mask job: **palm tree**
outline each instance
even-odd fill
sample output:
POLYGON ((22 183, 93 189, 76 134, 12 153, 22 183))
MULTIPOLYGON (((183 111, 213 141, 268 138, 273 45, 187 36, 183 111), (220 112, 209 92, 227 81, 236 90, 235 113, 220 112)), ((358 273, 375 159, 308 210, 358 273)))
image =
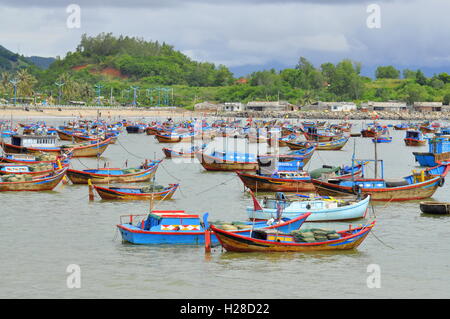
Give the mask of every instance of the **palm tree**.
POLYGON ((16 74, 16 78, 18 81, 18 87, 17 85, 18 90, 22 96, 32 96, 33 94, 33 88, 37 81, 35 77, 29 73, 27 69, 20 69, 16 74))

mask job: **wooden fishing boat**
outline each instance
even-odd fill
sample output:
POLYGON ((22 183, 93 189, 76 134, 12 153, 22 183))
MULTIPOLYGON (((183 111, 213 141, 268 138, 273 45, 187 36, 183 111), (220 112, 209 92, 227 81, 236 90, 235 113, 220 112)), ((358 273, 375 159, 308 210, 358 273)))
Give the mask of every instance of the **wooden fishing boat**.
POLYGON ((174 143, 187 142, 191 141, 195 138, 195 134, 191 133, 181 134, 176 134, 172 133, 168 134, 162 134, 158 133, 153 136, 158 140, 159 143, 174 143))
POLYGON ((428 201, 426 202, 420 202, 420 209, 423 213, 428 214, 435 214, 439 215, 450 214, 450 203, 446 202, 438 202, 428 201))
MULTIPOLYGON (((24 146, 20 146, 15 143, 13 144, 3 143, 1 144, 6 154, 7 153, 30 154, 39 154, 43 152, 48 153, 58 154, 67 153, 72 153, 72 157, 93 157, 100 156, 106 149, 111 142, 111 138, 101 141, 95 141, 78 144, 70 144, 58 146, 53 146, 54 144, 47 146, 28 147, 24 146)), ((34 140, 35 139, 40 137, 33 136, 34 140)), ((25 136, 20 136, 21 139, 25 136)), ((46 140, 47 136, 43 139, 46 140)))
POLYGON ((393 126, 394 130, 400 130, 402 131, 407 130, 411 127, 407 124, 397 124, 393 126))
POLYGON ((323 129, 319 129, 315 127, 306 127, 303 134, 308 141, 324 142, 328 142, 342 138, 342 134, 336 134, 328 130, 323 129))
POLYGON ((449 165, 441 165, 441 166, 419 172, 413 171, 413 174, 398 180, 393 180, 360 178, 352 180, 338 181, 340 180, 331 180, 325 181, 316 179, 312 179, 312 183, 316 186, 318 194, 328 196, 336 196, 348 194, 359 194, 370 195, 373 201, 403 201, 424 199, 432 196, 438 188, 444 186, 444 179, 449 169, 449 165))
POLYGON ((421 125, 420 127, 419 125, 419 129, 422 133, 426 134, 427 133, 436 133, 438 130, 438 128, 435 128, 430 125, 421 125))
POLYGON ((406 136, 404 139, 405 144, 408 146, 421 146, 426 145, 426 141, 421 132, 419 131, 412 130, 406 132, 406 136))
POLYGON ((255 156, 251 154, 237 153, 231 153, 215 151, 210 155, 206 154, 203 152, 198 152, 195 154, 197 158, 201 164, 206 170, 211 171, 252 171, 257 170, 259 165, 255 156))
POLYGON ((69 163, 62 164, 55 162, 45 164, 18 164, 14 163, 0 164, 0 175, 19 175, 36 176, 40 176, 49 174, 61 168, 69 168, 69 163))
POLYGON ((60 182, 64 177, 68 168, 63 168, 49 174, 36 176, 31 176, 18 181, 14 181, 16 177, 12 176, 8 176, 8 181, 4 181, 6 177, 2 177, 0 183, 0 191, 46 191, 53 190, 60 182))
POLYGON ((271 176, 267 176, 256 173, 254 174, 237 170, 236 173, 246 187, 255 192, 315 192, 315 188, 308 173, 303 171, 293 172, 288 175, 287 173, 283 174, 278 173, 271 176))
POLYGON ((349 138, 345 137, 340 139, 327 142, 317 142, 313 141, 299 142, 286 142, 287 146, 292 150, 297 150, 313 146, 315 146, 316 150, 341 150, 346 144, 349 138))
POLYGON ((167 158, 195 158, 195 154, 200 151, 206 147, 206 145, 202 145, 204 146, 191 146, 190 148, 186 149, 180 148, 182 149, 177 150, 163 147, 162 150, 167 158))
POLYGON ((262 155, 258 156, 259 162, 266 162, 274 158, 281 162, 290 161, 302 161, 303 165, 303 166, 307 164, 312 157, 314 153, 315 149, 315 146, 311 146, 311 147, 303 149, 293 151, 286 154, 271 154, 269 151, 266 155, 262 155))
POLYGON ((392 142, 392 137, 388 136, 379 136, 374 138, 373 137, 372 142, 377 143, 388 143, 392 142))
POLYGON ((320 196, 309 196, 301 194, 296 194, 292 196, 287 196, 282 193, 277 193, 276 199, 270 199, 265 197, 262 206, 251 192, 253 199, 253 207, 246 207, 247 214, 250 220, 268 220, 272 218, 276 218, 279 213, 282 217, 294 218, 307 212, 311 213, 307 220, 308 222, 325 221, 351 220, 365 218, 370 200, 370 195, 362 199, 354 198, 346 200, 320 196))
POLYGON ((61 146, 61 152, 71 152, 73 157, 99 157, 107 148, 111 143, 113 139, 112 137, 109 138, 102 141, 93 141, 80 144, 69 145, 61 146))
POLYGON ((62 163, 70 161, 71 154, 63 154, 63 155, 47 153, 42 153, 40 154, 5 154, 2 156, 0 156, 0 162, 6 163, 25 164, 50 164, 55 162, 59 159, 62 163))
POLYGON ((347 250, 357 248, 364 240, 375 225, 375 221, 367 225, 355 228, 350 228, 346 230, 337 232, 338 239, 313 242, 296 242, 294 235, 289 234, 285 234, 275 231, 254 230, 249 237, 223 230, 211 225, 210 229, 214 232, 224 249, 228 251, 241 252, 304 252, 326 250, 347 250))
POLYGON ((148 182, 155 174, 159 164, 162 161, 154 161, 138 168, 129 169, 109 168, 91 169, 79 171, 81 170, 68 169, 67 175, 73 184, 87 184, 90 179, 93 184, 100 184, 117 182, 118 183, 148 182))
POLYGON ((365 138, 371 138, 378 137, 382 132, 378 129, 374 127, 370 127, 370 128, 362 130, 361 131, 361 136, 365 138))
MULTIPOLYGON (((117 226, 122 236, 123 241, 129 242, 135 244, 183 244, 196 245, 205 243, 205 230, 209 229, 208 217, 208 213, 204 214, 202 222, 198 214, 186 214, 185 211, 157 211, 153 210, 149 215, 135 215, 121 216, 121 222, 117 226), (148 217, 136 222, 133 220, 144 216, 148 217), (123 223, 122 218, 130 219, 128 223, 123 223)), ((310 212, 293 219, 282 218, 281 221, 271 224, 266 222, 241 222, 237 224, 231 232, 239 234, 243 236, 249 236, 252 230, 261 228, 276 229, 280 231, 287 232, 299 229, 310 214, 310 212)), ((211 244, 218 244, 217 238, 211 233, 211 244)), ((222 227, 221 224, 216 227, 222 227)))
POLYGON ((167 200, 171 199, 173 195, 179 187, 179 184, 169 184, 169 186, 162 189, 155 188, 152 192, 151 186, 143 188, 135 188, 113 187, 101 187, 96 185, 92 185, 102 199, 107 200, 167 200))

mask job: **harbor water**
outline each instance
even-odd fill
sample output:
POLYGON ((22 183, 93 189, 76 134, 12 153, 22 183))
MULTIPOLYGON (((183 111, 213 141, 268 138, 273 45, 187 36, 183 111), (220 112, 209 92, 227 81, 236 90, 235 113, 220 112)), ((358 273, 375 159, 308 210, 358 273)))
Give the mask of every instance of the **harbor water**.
MULTIPOLYGON (((214 248, 209 256, 204 254, 204 246, 136 245, 123 243, 116 227, 121 215, 149 213, 150 203, 146 201, 105 201, 98 198, 89 202, 87 185, 60 184, 51 192, 0 192, 1 206, 0 239, 1 256, 0 271, 0 298, 283 298, 450 298, 450 216, 432 216, 421 214, 418 201, 399 203, 374 203, 365 220, 314 224, 313 226, 340 230, 376 219, 374 230, 356 250, 339 252, 292 253, 232 253, 223 251, 220 247, 214 248), (80 288, 69 288, 67 283, 71 274, 69 265, 78 265, 80 270, 80 288), (374 268, 379 276, 377 288, 370 284, 374 268)), ((242 221, 247 218, 245 208, 253 203, 238 177, 233 172, 206 172, 197 160, 187 162, 165 159, 157 170, 156 179, 158 184, 181 183, 172 200, 156 203, 157 209, 177 209, 201 215, 208 211, 211 220, 242 221)), ((100 159, 92 158, 72 159, 72 167, 78 169, 109 167, 139 166, 145 159, 160 159, 164 157, 161 148, 167 145, 159 144, 154 137, 143 134, 129 134, 125 131, 120 135, 117 144, 109 146, 100 159)), ((384 160, 384 173, 386 178, 398 178, 408 175, 417 168, 412 151, 427 151, 428 147, 406 147, 403 140, 405 132, 391 130, 392 143, 377 145, 378 158, 384 160)), ((350 165, 354 149, 356 159, 374 159, 374 145, 370 138, 351 138, 342 151, 316 151, 306 169, 311 170, 326 165, 350 165)), ((432 198, 438 201, 450 201, 450 183, 445 183, 432 198)), ((54 125, 63 123, 65 119, 47 119, 47 123, 54 125)), ((354 121, 353 132, 361 131, 362 121, 354 121)), ((369 164, 366 177, 373 177, 373 165, 369 164)), ((386 121, 381 124, 395 123, 386 121)))

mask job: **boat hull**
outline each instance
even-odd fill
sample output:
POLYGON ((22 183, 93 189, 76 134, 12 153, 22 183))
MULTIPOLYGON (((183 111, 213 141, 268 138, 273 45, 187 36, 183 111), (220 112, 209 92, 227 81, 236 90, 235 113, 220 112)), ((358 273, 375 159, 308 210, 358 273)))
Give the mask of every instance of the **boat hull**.
MULTIPOLYGON (((117 226, 122 236, 123 241, 135 244, 164 244, 187 245, 197 245, 205 243, 205 233, 204 229, 193 231, 146 231, 134 226, 123 224, 117 226)), ((261 228, 270 229, 276 229, 282 232, 290 232, 299 229, 309 215, 309 213, 278 225, 269 226, 263 222, 260 226, 255 226, 259 229, 261 228)), ((232 231, 243 236, 250 236, 251 228, 248 229, 232 231)), ((214 245, 220 244, 217 238, 214 233, 211 233, 211 243, 214 245)))
POLYGON ((297 243, 292 240, 291 242, 281 242, 256 239, 242 236, 218 229, 213 226, 211 228, 218 238, 221 244, 227 251, 242 252, 305 252, 331 250, 344 250, 355 249, 362 243, 369 233, 375 223, 361 229, 350 236, 347 236, 340 239, 323 242, 313 243, 297 243))
MULTIPOLYGON (((370 200, 370 196, 367 196, 366 198, 352 205, 320 210, 320 211, 313 210, 297 211, 291 211, 283 210, 283 217, 292 218, 310 211, 311 214, 306 221, 310 222, 337 221, 359 219, 365 217, 370 200)), ((278 215, 276 209, 269 209, 265 208, 262 210, 256 211, 251 207, 247 207, 247 214, 249 219, 266 220, 273 218, 278 215)))
POLYGON ((239 162, 229 161, 214 157, 209 156, 201 152, 197 152, 196 156, 199 161, 204 168, 209 171, 256 171, 259 167, 258 162, 239 162))
POLYGON ((157 200, 167 200, 171 199, 173 195, 178 188, 179 184, 176 184, 160 192, 150 193, 137 193, 118 191, 110 188, 100 187, 94 185, 94 188, 102 199, 107 200, 152 200, 150 199, 157 200))
MULTIPOLYGON (((403 186, 376 189, 374 188, 359 188, 362 194, 371 196, 371 200, 376 201, 401 201, 418 200, 428 198, 434 194, 438 187, 442 178, 438 176, 427 181, 419 183, 403 186)), ((348 194, 354 194, 358 193, 351 187, 342 186, 327 182, 314 179, 312 181, 317 189, 317 193, 323 196, 340 196, 348 194)))
POLYGON ((40 178, 35 178, 31 181, 17 182, 0 182, 0 192, 7 191, 49 191, 54 189, 60 182, 64 178, 67 169, 61 169, 63 170, 56 171, 54 175, 52 176, 40 178))
POLYGON ((135 173, 119 175, 107 174, 100 174, 92 173, 70 169, 67 171, 67 175, 73 184, 88 184, 89 179, 94 184, 117 183, 125 183, 146 182, 150 180, 155 175, 158 165, 156 165, 148 169, 139 171, 140 172, 135 173))
POLYGON ((313 183, 312 185, 311 179, 299 180, 288 179, 274 178, 256 175, 238 171, 237 174, 246 187, 250 189, 255 192, 315 192, 315 187, 313 183))

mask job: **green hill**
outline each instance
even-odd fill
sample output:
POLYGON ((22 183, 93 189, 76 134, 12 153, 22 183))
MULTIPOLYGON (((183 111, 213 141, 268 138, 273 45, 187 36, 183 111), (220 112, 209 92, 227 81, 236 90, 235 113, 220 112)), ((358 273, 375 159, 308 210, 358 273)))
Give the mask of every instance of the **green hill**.
POLYGON ((14 71, 21 68, 25 68, 30 67, 32 63, 22 56, 16 53, 12 52, 0 45, 0 71, 14 71))

